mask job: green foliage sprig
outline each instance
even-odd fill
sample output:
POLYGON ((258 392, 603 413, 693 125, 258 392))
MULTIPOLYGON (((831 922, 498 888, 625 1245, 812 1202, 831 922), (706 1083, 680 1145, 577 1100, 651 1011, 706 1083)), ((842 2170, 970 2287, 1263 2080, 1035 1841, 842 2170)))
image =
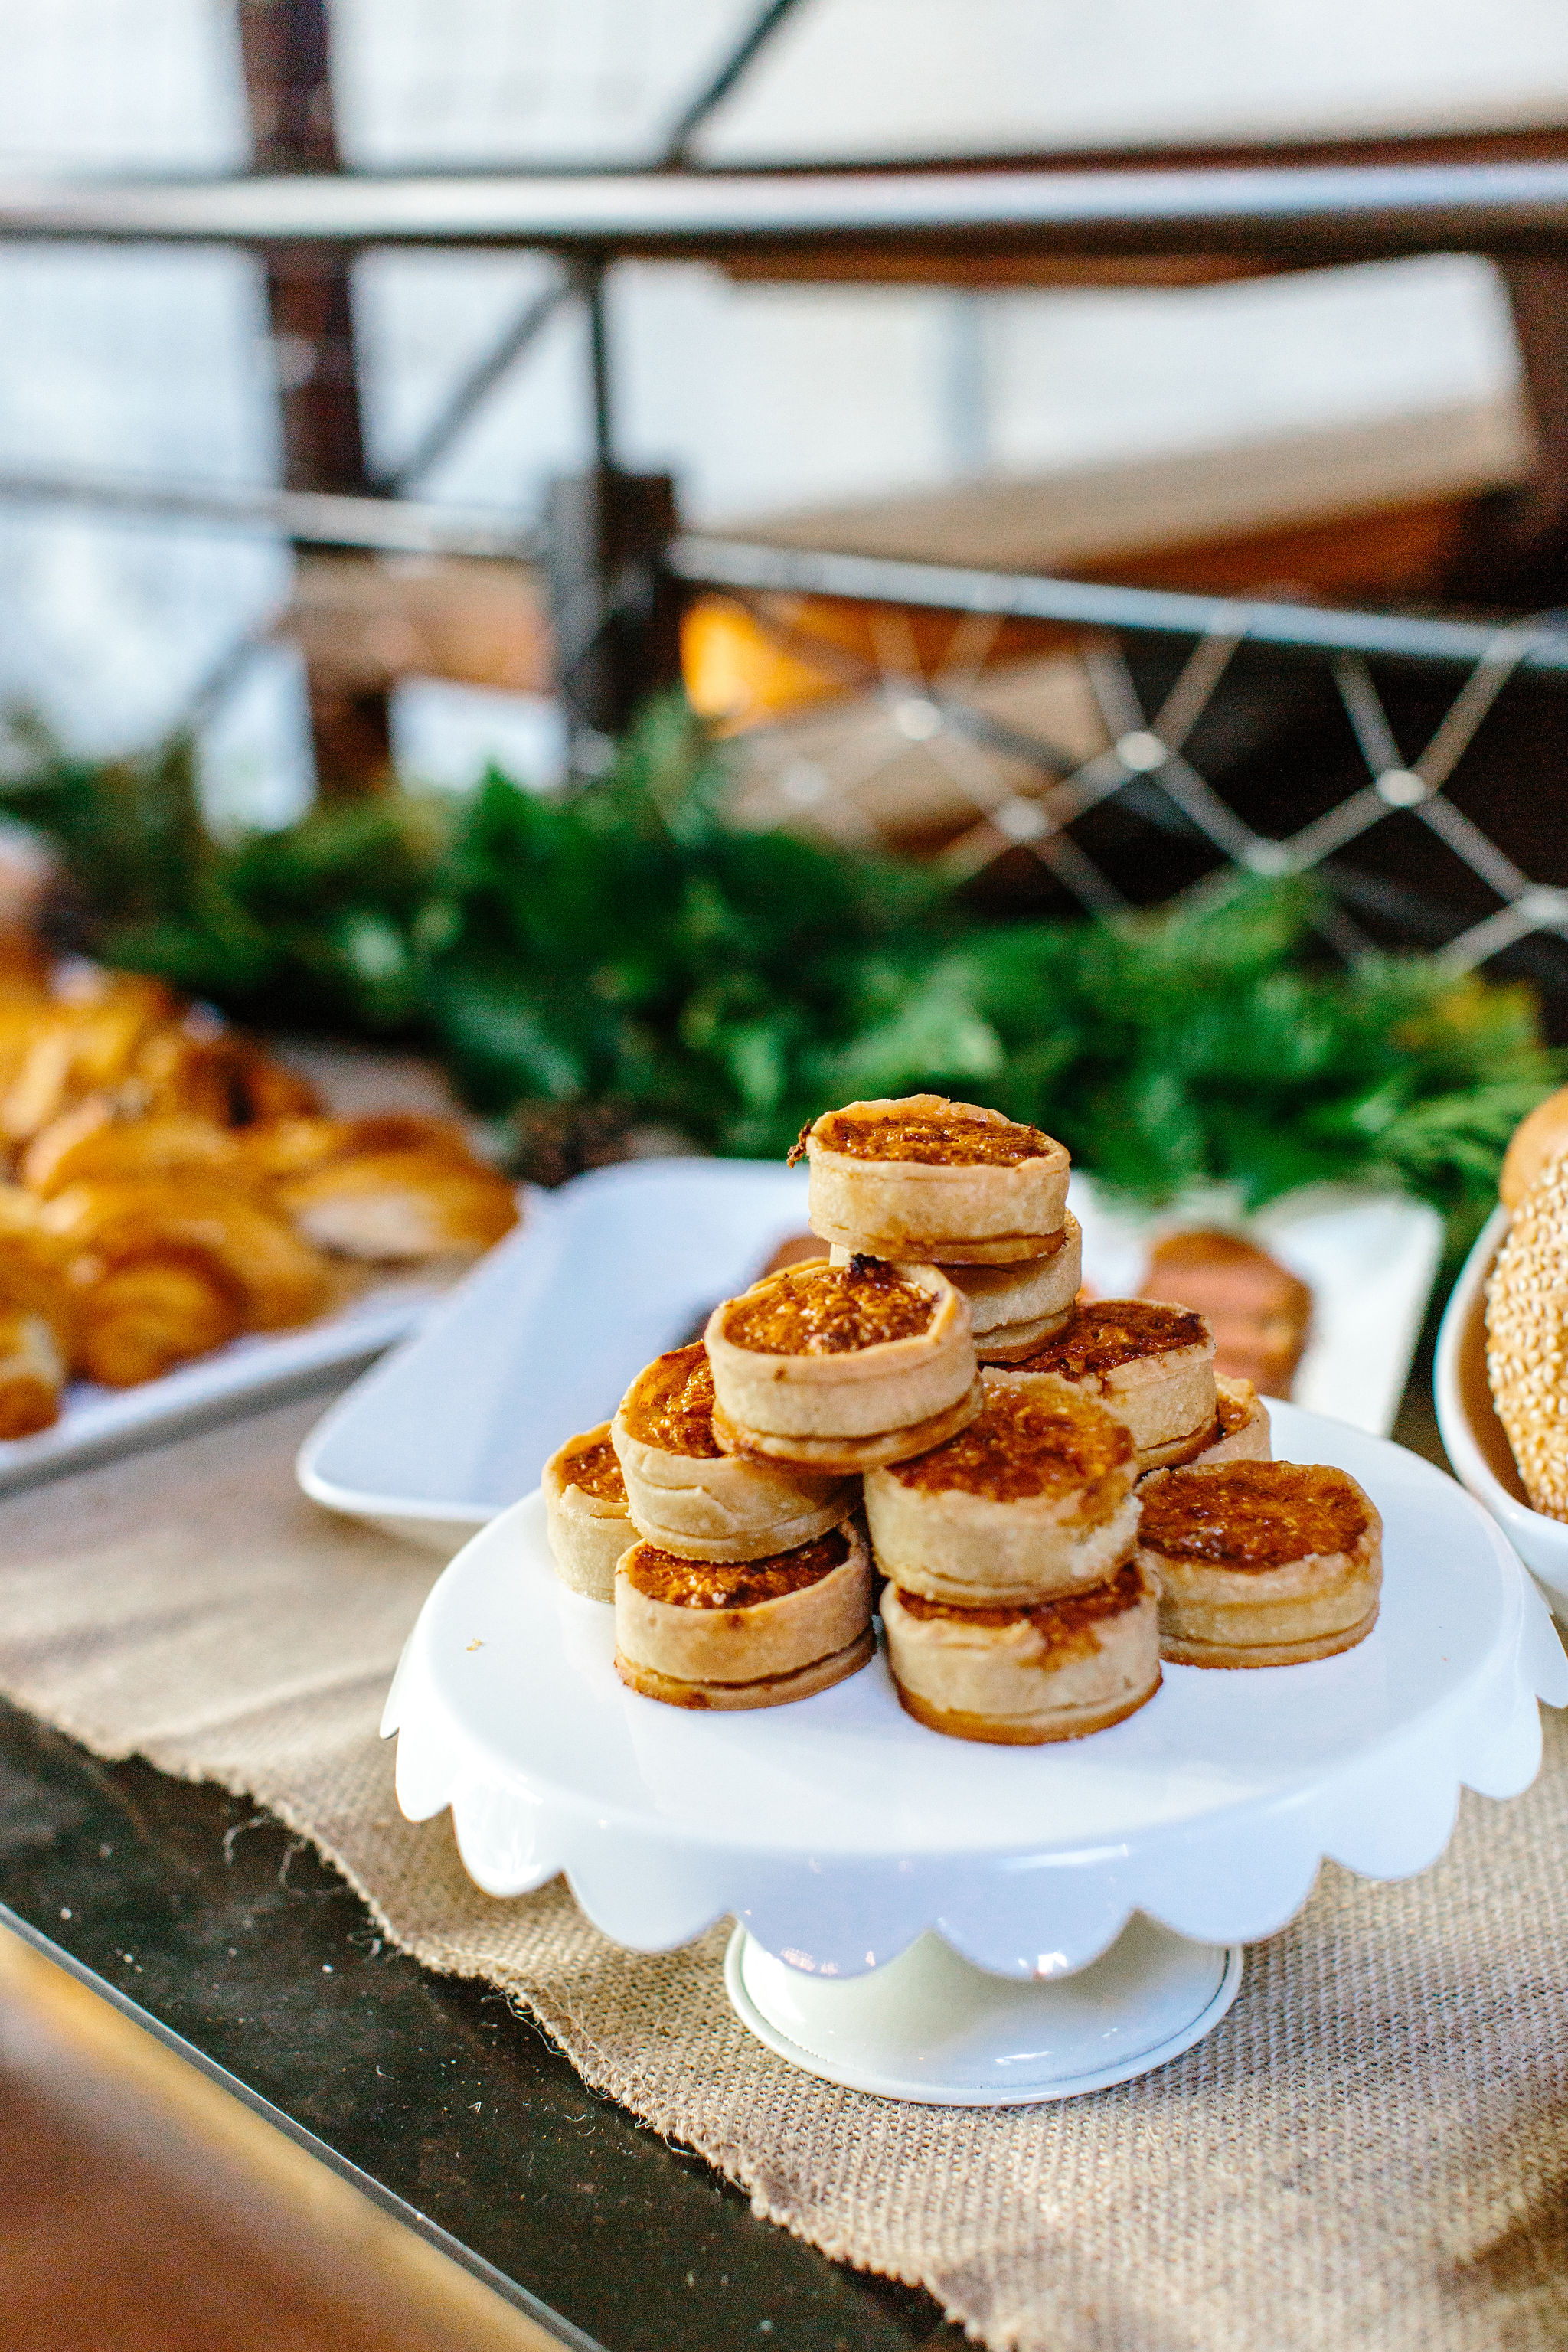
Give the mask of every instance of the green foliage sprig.
POLYGON ((469 1101, 493 1114, 521 1105, 610 1105, 724 1153, 774 1155, 826 1103, 927 1087, 980 1098, 1060 1134, 1081 1163, 1123 1192, 1154 1203, 1199 1181, 1227 1181, 1252 1206, 1310 1181, 1356 1178, 1398 1185, 1471 1219, 1489 1197, 1508 1133, 1558 1077, 1528 991, 1449 976, 1420 955, 1328 970, 1315 953, 1308 886, 1258 883, 1216 910, 1069 924, 984 921, 926 873, 893 860, 731 826, 722 763, 678 701, 652 706, 602 779, 554 795, 534 794, 494 773, 468 799, 405 793, 322 808, 287 830, 219 845, 201 824, 188 764, 176 751, 109 772, 48 762, 0 789, 0 802, 54 839, 99 918, 101 952, 257 1022, 422 1040, 440 1052, 469 1101))

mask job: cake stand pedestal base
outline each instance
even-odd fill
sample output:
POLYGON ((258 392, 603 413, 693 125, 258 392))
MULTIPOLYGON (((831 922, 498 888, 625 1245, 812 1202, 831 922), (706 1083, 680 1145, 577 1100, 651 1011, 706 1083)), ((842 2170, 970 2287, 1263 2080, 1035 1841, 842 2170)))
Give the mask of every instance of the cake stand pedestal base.
POLYGON ((731 2003, 749 2030, 773 2052, 816 2077, 879 2095, 928 2104, 1005 2106, 1062 2098, 1106 2087, 1151 2071, 1193 2046, 1220 2021, 1241 1989, 1243 1948, 1193 1942, 1138 1915, 1101 1958, 1072 1975, 1027 1980, 992 1974, 962 1958, 937 1935, 925 1933, 895 1961, 858 1979, 825 1979, 800 1972, 767 1952, 738 1927, 726 1954, 726 1985, 731 2003))

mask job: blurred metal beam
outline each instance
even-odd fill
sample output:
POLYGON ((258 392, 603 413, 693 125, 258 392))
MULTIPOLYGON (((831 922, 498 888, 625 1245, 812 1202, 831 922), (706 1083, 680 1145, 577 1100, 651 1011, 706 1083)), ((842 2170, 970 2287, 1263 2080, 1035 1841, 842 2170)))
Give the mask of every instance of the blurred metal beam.
POLYGON ((790 593, 947 612, 978 612, 1086 630, 1208 637, 1237 636, 1251 644, 1311 653, 1337 650, 1411 662, 1472 666, 1493 656, 1503 637, 1521 635, 1529 640, 1517 666, 1521 671, 1568 676, 1568 615, 1503 625, 1338 610, 1268 601, 1250 602, 1084 582, 744 543, 686 533, 673 540, 665 557, 670 570, 689 584, 764 593, 790 593))
POLYGON ((563 278, 531 296, 480 360, 468 373, 425 430, 412 450, 395 468, 375 478, 374 488, 387 494, 401 497, 428 474, 512 367, 524 356, 574 289, 571 278, 563 278))
POLYGON ((75 507, 91 510, 109 521, 185 523, 288 540, 299 545, 388 553, 529 560, 538 553, 537 535, 507 519, 420 503, 316 492, 200 487, 80 472, 47 473, 0 468, 0 503, 75 507))
POLYGON ((1507 256, 1568 253, 1568 160, 1473 164, 1176 171, 746 174, 694 173, 423 178, 300 174, 204 183, 12 181, 0 185, 0 237, 249 244, 258 247, 443 245, 541 247, 577 258, 699 258, 788 276, 792 267, 856 277, 889 266, 940 277, 961 266, 1173 257, 1256 268, 1294 268, 1403 255, 1468 249, 1507 256))

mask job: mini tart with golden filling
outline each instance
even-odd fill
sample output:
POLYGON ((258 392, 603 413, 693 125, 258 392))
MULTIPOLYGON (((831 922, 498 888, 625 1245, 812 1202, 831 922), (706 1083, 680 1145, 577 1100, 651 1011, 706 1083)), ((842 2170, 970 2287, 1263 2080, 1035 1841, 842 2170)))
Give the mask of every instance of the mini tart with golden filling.
POLYGON ((646 1696, 689 1708, 738 1710, 770 1706, 810 1696, 858 1671, 874 1654, 869 1556, 864 1538, 852 1521, 781 1555, 739 1563, 697 1562, 643 1541, 626 1552, 616 1574, 616 1669, 625 1684, 646 1696))
POLYGON ((548 1460, 542 1475, 550 1547, 561 1580, 583 1596, 606 1604, 613 1600, 616 1562, 637 1538, 628 1514, 626 1491, 612 1442, 609 1423, 568 1439, 548 1460))
POLYGON ((1365 1637, 1377 1619, 1382 1576, 1381 1517, 1356 1480, 1336 1467, 1237 1460, 1221 1465, 1168 1470, 1143 1484, 1139 1559, 1159 1584, 1162 1654, 1169 1661, 1202 1666, 1250 1667, 1303 1663, 1350 1649, 1365 1637))
POLYGON ((1000 1369, 1003 1378, 1028 1378, 1048 1373, 1096 1399, 1130 1428, 1142 1470, 1189 1461, 1210 1441, 1217 1412, 1214 1340, 1205 1318, 1189 1309, 1138 1299, 1101 1299, 1079 1306, 1058 1332, 1026 1357, 1000 1369))
MULTIPOLYGON (((1081 1228, 1069 1211, 1059 1232, 1047 1241, 1038 1256, 1005 1265, 951 1265, 942 1267, 968 1301, 977 1359, 982 1364, 1012 1361, 1031 1352, 1065 1325, 1073 1309, 1081 1280, 1081 1228)), ((829 1254, 834 1265, 847 1265, 852 1253, 836 1244, 829 1254)))
POLYGON ((825 1533, 845 1517, 856 1499, 853 1479, 723 1452, 711 1433, 715 1391, 708 1353, 700 1342, 660 1355, 632 1382, 609 1429, 626 1483, 626 1507, 637 1535, 686 1557, 707 1561, 745 1561, 789 1550, 825 1533))
POLYGON ((1271 1457, 1271 1423, 1267 1406, 1248 1380, 1231 1380, 1216 1374, 1216 1416, 1209 1444, 1192 1458, 1191 1466, 1206 1466, 1237 1460, 1268 1461, 1271 1457))
POLYGON ((946 1276, 934 1266, 857 1258, 842 1268, 817 1263, 785 1269, 715 1308, 703 1335, 717 1392, 711 1431, 722 1450, 843 1475, 924 1451, 972 1420, 982 1403, 966 1302, 946 1276))
POLYGON ((1153 1696, 1161 1681, 1158 1603, 1155 1587, 1134 1557, 1107 1580, 1085 1591, 1016 1607, 956 1608, 889 1585, 879 1603, 890 1666, 902 1707, 928 1727, 951 1736, 996 1744, 1025 1745, 1071 1738, 1108 1727, 1133 1713, 1153 1696))
POLYGON ((820 1237, 856 1252, 894 1260, 956 1265, 1009 1264, 1037 1256, 1065 1222, 1069 1161, 1065 1147, 1038 1129, 1009 1119, 994 1110, 923 1094, 902 1098, 858 1101, 825 1114, 803 1133, 799 1147, 809 1160, 808 1222, 820 1237))
POLYGON ((979 1417, 954 1438, 919 1457, 866 1474, 866 1510, 876 1564, 900 1591, 961 1607, 1032 1602, 1101 1583, 1129 1558, 1137 1540, 1136 1455, 1129 1431, 1101 1406, 1059 1383, 1009 1383, 992 1377, 985 1380, 985 1404, 979 1417))

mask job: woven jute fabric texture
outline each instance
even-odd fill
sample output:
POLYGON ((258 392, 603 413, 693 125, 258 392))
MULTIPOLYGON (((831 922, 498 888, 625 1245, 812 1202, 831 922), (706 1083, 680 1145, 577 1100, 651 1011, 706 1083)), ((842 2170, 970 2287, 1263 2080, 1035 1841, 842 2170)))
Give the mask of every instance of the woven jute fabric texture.
POLYGON ((668 1957, 633 1956, 593 1930, 560 1884, 516 1902, 486 1898, 464 1876, 445 1819, 415 1827, 400 1818, 377 1717, 394 1663, 435 1570, 429 1558, 313 1508, 293 1486, 291 1455, 318 1408, 296 1404, 0 1503, 0 1689, 106 1758, 141 1755, 170 1773, 215 1780, 272 1809, 346 1873, 390 1937, 433 1969, 487 1979, 526 2004, 594 2085, 746 2187, 758 2210, 841 2259, 922 2285, 986 2344, 1062 2352, 1294 2352, 1294 2347, 1488 2347, 1523 2352, 1568 2341, 1568 1731, 1549 1716, 1545 1764, 1532 1790, 1508 1806, 1468 1798, 1445 1859, 1414 1882, 1370 1886, 1330 1867, 1299 1921, 1249 1958, 1244 1991, 1222 2026, 1186 2056, 1130 2085, 1059 2105, 1005 2111, 923 2109, 833 2089, 797 2073, 751 2040, 727 2006, 721 1976, 724 1930, 668 1957))

